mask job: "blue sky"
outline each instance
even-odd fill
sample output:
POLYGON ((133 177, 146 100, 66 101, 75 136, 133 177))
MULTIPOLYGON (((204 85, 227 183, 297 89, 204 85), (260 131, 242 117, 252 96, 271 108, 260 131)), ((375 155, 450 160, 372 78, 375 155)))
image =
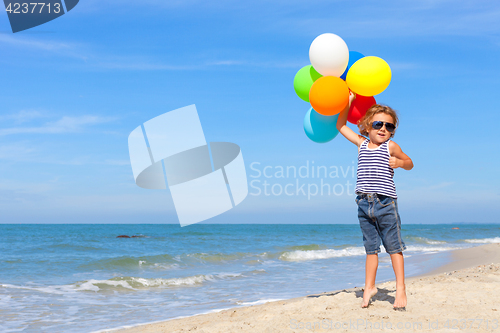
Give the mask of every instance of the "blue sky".
POLYGON ((342 195, 263 195, 263 181, 278 189, 288 184, 320 184, 320 178, 266 178, 256 170, 278 171, 280 167, 299 168, 304 165, 351 170, 357 158, 356 147, 340 136, 325 145, 311 142, 303 132, 302 121, 310 105, 296 96, 292 84, 295 73, 308 62, 309 45, 316 36, 328 32, 340 35, 351 50, 384 58, 392 68, 392 83, 376 100, 398 110, 401 123, 394 139, 413 160, 415 167, 412 171, 396 170, 395 179, 403 223, 500 222, 495 208, 500 196, 498 171, 499 153, 496 137, 499 106, 496 98, 500 84, 500 5, 491 1, 309 1, 172 1, 82 0, 71 12, 49 23, 12 35, 6 13, 0 14, 0 205, 3 223, 178 223, 169 191, 145 190, 135 185, 129 161, 127 135, 140 124, 162 113, 195 103, 208 141, 228 141, 240 145, 250 181, 255 181, 246 200, 234 209, 206 222, 213 223, 358 223, 354 196, 347 194, 346 182, 355 183, 353 175, 322 179, 332 186, 345 186, 342 195))

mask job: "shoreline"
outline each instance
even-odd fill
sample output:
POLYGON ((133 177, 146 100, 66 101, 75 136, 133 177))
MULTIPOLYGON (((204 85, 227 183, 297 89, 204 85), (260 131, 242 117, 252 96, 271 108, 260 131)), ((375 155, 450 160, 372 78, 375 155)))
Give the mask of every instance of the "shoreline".
POLYGON ((454 250, 450 252, 452 261, 429 272, 418 276, 417 277, 434 275, 452 271, 464 269, 480 265, 484 265, 494 263, 500 263, 500 244, 496 243, 482 245, 469 248, 454 250))
MULTIPOLYGON (((309 295, 283 300, 267 302, 263 304, 209 311, 207 313, 97 331, 102 333, 107 332, 132 333, 141 332, 224 332, 236 330, 240 332, 296 332, 311 331, 326 332, 335 330, 343 332, 378 328, 370 325, 378 324, 380 329, 398 329, 397 323, 413 323, 414 328, 400 327, 406 332, 436 331, 436 329, 445 329, 456 330, 459 324, 474 325, 473 319, 478 319, 475 326, 470 328, 477 332, 490 331, 495 324, 493 321, 500 315, 500 296, 494 291, 500 289, 500 245, 495 243, 451 251, 450 256, 452 261, 421 275, 406 278, 408 302, 407 312, 397 312, 392 309, 395 293, 395 280, 376 284, 379 291, 367 309, 361 309, 360 304, 363 292, 361 287, 309 295), (447 303, 454 308, 437 317, 438 310, 448 309, 447 303), (433 298, 438 298, 442 304, 436 304, 436 311, 432 311, 433 298), (468 293, 470 302, 465 303, 459 294, 468 293), (467 308, 478 302, 488 307, 484 310, 479 307, 467 308), (452 297, 459 297, 454 303, 452 297), (465 311, 459 318, 458 313, 465 311)), ((498 328, 500 333, 500 321, 496 321, 498 328)))

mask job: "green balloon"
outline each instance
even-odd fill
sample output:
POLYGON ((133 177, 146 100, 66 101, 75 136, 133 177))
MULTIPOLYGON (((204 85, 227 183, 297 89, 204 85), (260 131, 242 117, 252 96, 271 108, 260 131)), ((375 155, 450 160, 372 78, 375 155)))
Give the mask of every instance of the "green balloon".
POLYGON ((300 98, 304 101, 309 102, 309 92, 313 83, 319 78, 323 76, 315 70, 311 64, 300 69, 295 76, 294 81, 294 87, 295 91, 300 98))

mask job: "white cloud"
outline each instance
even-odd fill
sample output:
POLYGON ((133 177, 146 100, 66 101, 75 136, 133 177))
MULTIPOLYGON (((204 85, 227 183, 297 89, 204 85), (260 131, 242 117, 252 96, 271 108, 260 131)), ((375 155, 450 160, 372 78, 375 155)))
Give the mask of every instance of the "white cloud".
POLYGON ((21 143, 7 144, 4 143, 0 145, 0 159, 4 160, 17 161, 22 161, 31 160, 37 153, 37 149, 25 143, 21 143))
POLYGON ((271 28, 277 32, 292 33, 304 36, 315 35, 325 32, 332 32, 338 34, 344 38, 399 38, 449 36, 479 36, 484 37, 488 34, 497 34, 500 27, 500 7, 497 2, 489 1, 463 1, 435 0, 406 2, 392 0, 394 1, 366 1, 351 5, 346 2, 315 4, 317 8, 324 7, 323 11, 314 10, 312 5, 300 12, 300 15, 287 15, 277 16, 273 22, 260 24, 255 28, 267 31, 271 28))
POLYGON ((86 115, 77 117, 65 116, 54 122, 49 122, 43 125, 34 127, 13 127, 0 129, 0 136, 19 134, 47 134, 70 133, 81 132, 87 127, 93 125, 109 122, 116 118, 86 115))
MULTIPOLYGON (((85 61, 75 65, 77 66, 84 65, 87 69, 91 68, 97 70, 101 69, 108 70, 154 71, 162 71, 203 70, 220 67, 235 66, 270 68, 294 68, 305 65, 296 61, 287 61, 286 59, 282 61, 261 61, 258 55, 256 60, 221 59, 209 60, 200 60, 175 64, 177 63, 166 62, 160 59, 152 59, 139 54, 127 56, 112 54, 100 53, 92 50, 91 46, 87 45, 63 42, 52 40, 36 40, 28 38, 17 38, 12 36, 0 34, 0 43, 6 43, 26 49, 49 52, 60 56, 72 58, 85 61)), ((35 116, 35 111, 26 111, 24 115, 18 113, 17 118, 32 116, 35 116)), ((0 119, 14 118, 9 116, 2 116, 0 119)), ((268 55, 263 54, 261 59, 267 59, 268 55)))
MULTIPOLYGON (((255 60, 257 61, 241 60, 218 60, 205 63, 205 67, 216 66, 239 66, 250 67, 273 68, 291 68, 298 69, 307 64, 303 62, 297 61, 290 61, 285 59, 282 61, 261 61, 255 60)), ((267 57, 264 54, 263 57, 267 57)))
POLYGON ((149 61, 137 60, 132 57, 128 59, 122 57, 118 57, 106 56, 109 60, 104 60, 98 59, 94 61, 90 61, 87 65, 95 68, 115 70, 134 70, 143 71, 166 70, 170 70, 174 71, 181 70, 192 70, 201 69, 203 66, 189 65, 173 65, 155 61, 149 61))
MULTIPOLYGON (((205 61, 189 64, 179 64, 177 65, 165 63, 161 61, 142 59, 138 59, 138 57, 126 57, 120 56, 116 57, 107 55, 109 56, 99 57, 94 60, 89 60, 86 65, 98 69, 121 70, 146 71, 165 70, 169 71, 188 70, 208 70, 212 68, 223 67, 247 67, 270 68, 300 68, 306 64, 302 62, 286 60, 280 61, 241 60, 227 59, 205 61)), ((263 54, 262 58, 268 58, 268 56, 263 54)))
POLYGON ((17 47, 24 49, 29 49, 54 53, 65 56, 69 56, 75 58, 85 60, 88 58, 84 55, 83 48, 83 44, 79 44, 71 42, 67 42, 40 38, 36 39, 27 37, 23 35, 16 35, 0 34, 0 43, 9 44, 12 46, 17 47))
POLYGON ((19 194, 38 194, 52 191, 56 188, 55 183, 56 181, 54 180, 42 183, 36 182, 26 182, 7 180, 3 180, 0 184, 0 192, 9 192, 19 194))
POLYGON ((18 112, 13 114, 12 114, 0 116, 0 120, 11 120, 15 122, 13 123, 24 123, 36 119, 48 117, 49 116, 37 110, 22 110, 18 112))

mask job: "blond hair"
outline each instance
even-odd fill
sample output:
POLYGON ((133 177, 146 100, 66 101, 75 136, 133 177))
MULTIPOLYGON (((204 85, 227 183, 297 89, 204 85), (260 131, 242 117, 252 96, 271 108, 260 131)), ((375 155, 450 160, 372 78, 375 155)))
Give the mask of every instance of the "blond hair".
MULTIPOLYGON (((371 128, 372 120, 375 115, 379 113, 384 113, 392 117, 397 130, 399 120, 396 111, 390 107, 385 105, 375 104, 367 110, 366 114, 359 120, 358 125, 359 130, 361 135, 367 136, 371 128)), ((395 133, 396 129, 391 135, 392 138, 395 133)))

